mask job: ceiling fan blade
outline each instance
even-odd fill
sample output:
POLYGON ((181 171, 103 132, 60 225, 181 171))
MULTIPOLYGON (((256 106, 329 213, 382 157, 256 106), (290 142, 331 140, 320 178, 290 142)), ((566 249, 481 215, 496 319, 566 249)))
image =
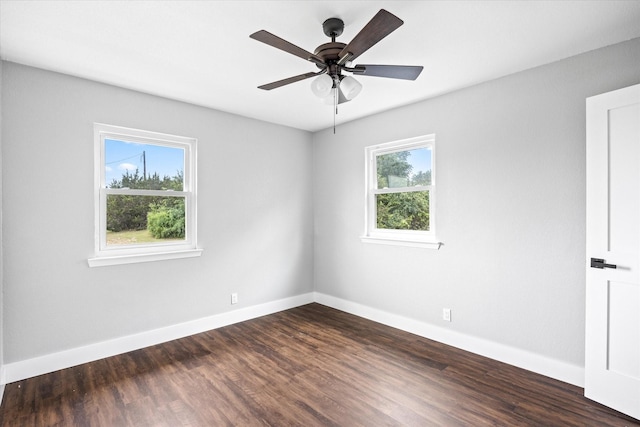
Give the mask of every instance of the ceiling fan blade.
POLYGON ((409 66, 360 64, 352 69, 353 73, 358 75, 382 77, 409 80, 414 80, 419 76, 423 69, 423 66, 409 66))
POLYGON ((270 90, 293 83, 299 81, 313 77, 321 74, 325 72, 324 70, 316 73, 310 72, 273 82, 268 84, 262 85, 257 88, 265 90, 270 90))
POLYGON ((319 57, 287 41, 264 30, 260 30, 250 35, 251 38, 299 57, 308 61, 323 65, 324 65, 324 61, 319 57))
POLYGON ((370 48, 403 24, 402 20, 382 8, 339 54, 341 64, 349 60, 353 60, 370 48))

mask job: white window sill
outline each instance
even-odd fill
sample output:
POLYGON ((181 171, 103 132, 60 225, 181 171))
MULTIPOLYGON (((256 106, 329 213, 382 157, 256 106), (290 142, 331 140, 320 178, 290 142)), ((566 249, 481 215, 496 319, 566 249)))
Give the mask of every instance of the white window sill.
POLYGON ((416 247, 425 249, 429 249, 438 250, 443 243, 435 241, 429 241, 401 239, 382 237, 361 236, 361 241, 364 243, 368 243, 390 245, 412 247, 416 247))
POLYGON ((108 256, 101 256, 88 259, 89 267, 101 267, 106 266, 126 264, 148 262, 175 259, 197 257, 201 256, 203 249, 190 249, 181 251, 163 252, 130 255, 108 256))

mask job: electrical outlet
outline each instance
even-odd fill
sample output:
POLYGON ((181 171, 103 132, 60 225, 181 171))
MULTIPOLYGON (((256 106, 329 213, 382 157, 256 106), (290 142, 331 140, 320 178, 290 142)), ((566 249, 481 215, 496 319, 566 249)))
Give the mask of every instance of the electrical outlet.
POLYGON ((450 322, 451 322, 451 309, 447 308, 443 308, 442 316, 443 320, 450 322))
POLYGON ((236 293, 232 293, 231 296, 231 304, 237 304, 238 302, 238 294, 236 293))

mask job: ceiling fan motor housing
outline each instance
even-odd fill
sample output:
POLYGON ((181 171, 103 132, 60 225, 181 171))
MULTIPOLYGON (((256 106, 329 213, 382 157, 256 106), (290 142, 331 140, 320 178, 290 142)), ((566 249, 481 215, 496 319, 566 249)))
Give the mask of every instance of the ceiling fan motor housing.
MULTIPOLYGON (((338 62, 340 53, 346 45, 345 43, 335 42, 330 42, 318 46, 314 52, 315 55, 323 59, 324 63, 329 66, 338 62)), ((324 68, 324 67, 317 63, 318 68, 324 68)))

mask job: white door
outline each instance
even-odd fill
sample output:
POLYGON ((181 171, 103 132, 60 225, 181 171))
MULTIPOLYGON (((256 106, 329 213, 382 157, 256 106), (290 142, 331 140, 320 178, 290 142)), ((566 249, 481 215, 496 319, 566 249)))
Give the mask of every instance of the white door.
POLYGON ((640 420, 640 84, 631 87, 592 97, 587 99, 587 138, 586 145, 587 195, 587 236, 586 313, 585 396, 640 420))

